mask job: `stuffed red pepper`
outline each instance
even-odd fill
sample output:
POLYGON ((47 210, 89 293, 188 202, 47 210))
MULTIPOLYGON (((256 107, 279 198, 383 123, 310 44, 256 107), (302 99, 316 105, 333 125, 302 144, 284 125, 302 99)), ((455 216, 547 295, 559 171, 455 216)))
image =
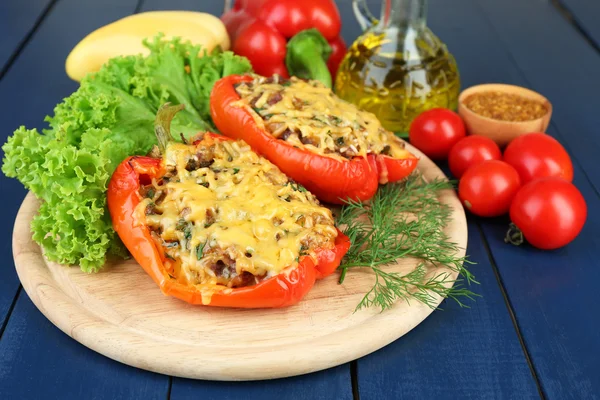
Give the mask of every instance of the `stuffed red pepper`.
POLYGON ((285 79, 277 75, 270 77, 232 75, 221 79, 215 85, 211 93, 210 106, 212 118, 218 129, 227 136, 246 141, 252 148, 275 164, 287 175, 301 184, 323 201, 340 205, 348 200, 359 201, 369 200, 375 193, 379 184, 398 181, 406 177, 417 167, 418 159, 406 149, 403 141, 382 127, 380 122, 373 114, 359 109, 354 105, 340 99, 318 81, 305 81, 295 77, 285 79))
POLYGON ((170 142, 168 124, 178 108, 170 107, 159 110, 156 129, 160 152, 157 157, 133 156, 123 161, 112 176, 108 189, 108 205, 114 228, 132 255, 166 295, 171 295, 190 303, 224 307, 263 308, 290 306, 301 300, 319 278, 329 275, 336 269, 350 245, 348 238, 337 230, 330 210, 321 206, 316 198, 299 184, 292 181, 267 160, 257 155, 246 143, 210 133, 203 134, 192 144, 170 142))

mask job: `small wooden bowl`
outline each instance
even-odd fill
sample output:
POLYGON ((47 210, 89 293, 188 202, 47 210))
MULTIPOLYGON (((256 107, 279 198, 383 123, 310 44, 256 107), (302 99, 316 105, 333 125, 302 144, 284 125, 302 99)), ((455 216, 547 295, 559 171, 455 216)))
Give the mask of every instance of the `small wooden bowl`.
POLYGON ((483 84, 474 86, 464 90, 460 95, 458 101, 458 112, 465 122, 468 134, 473 135, 479 135, 488 137, 495 141, 500 147, 507 145, 510 141, 519 136, 527 133, 536 132, 545 132, 549 124, 552 113, 552 105, 545 97, 534 91, 518 86, 502 84, 483 84), (498 120, 482 116, 470 110, 464 105, 464 101, 472 94, 487 91, 499 91, 519 95, 543 103, 547 110, 546 114, 540 118, 532 120, 519 122, 498 120))

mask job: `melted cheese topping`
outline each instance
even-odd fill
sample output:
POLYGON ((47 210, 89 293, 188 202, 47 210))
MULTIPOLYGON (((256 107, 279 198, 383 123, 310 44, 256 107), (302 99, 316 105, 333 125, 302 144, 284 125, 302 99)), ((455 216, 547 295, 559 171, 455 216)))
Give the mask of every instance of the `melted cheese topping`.
POLYGON ((391 132, 384 129, 374 114, 361 110, 356 106, 335 96, 331 89, 327 88, 318 81, 304 81, 294 77, 288 80, 275 76, 271 78, 258 77, 252 81, 239 84, 235 89, 242 99, 234 105, 248 108, 257 122, 275 136, 284 140, 295 146, 333 158, 344 159, 360 156, 364 157, 370 153, 401 157, 404 152, 404 143, 391 132))
POLYGON ((245 142, 217 141, 206 139, 198 146, 171 144, 165 153, 167 173, 161 180, 143 188, 141 192, 146 198, 140 202, 137 212, 144 217, 157 241, 163 245, 167 257, 172 259, 173 276, 182 281, 214 289, 217 284, 222 288, 244 286, 257 283, 261 280, 296 268, 300 255, 314 256, 314 250, 319 247, 331 248, 337 235, 331 211, 321 206, 313 195, 289 180, 278 168, 252 151, 245 142))

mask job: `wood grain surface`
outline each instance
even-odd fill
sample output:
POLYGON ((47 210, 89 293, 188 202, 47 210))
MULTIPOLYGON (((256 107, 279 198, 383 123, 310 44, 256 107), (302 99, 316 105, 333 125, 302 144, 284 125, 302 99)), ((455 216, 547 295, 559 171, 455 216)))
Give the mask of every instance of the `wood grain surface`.
POLYGON ((556 4, 565 13, 564 18, 575 23, 579 29, 581 29, 583 35, 595 45, 597 49, 600 48, 600 24, 598 24, 598 17, 600 14, 600 2, 593 0, 550 0, 551 2, 556 4))
POLYGON ((551 123, 547 133, 559 140, 572 157, 574 166, 574 183, 587 201, 588 214, 585 226, 579 236, 569 245, 554 251, 541 251, 529 246, 507 247, 503 240, 509 218, 487 220, 482 228, 508 297, 542 392, 548 399, 597 399, 600 392, 600 324, 599 319, 587 317, 588 305, 597 304, 595 284, 600 278, 600 264, 597 250, 600 246, 600 165, 597 160, 600 149, 600 137, 598 133, 598 117, 600 82, 597 77, 600 66, 600 56, 561 15, 550 2, 507 0, 501 3, 491 0, 470 0, 471 8, 479 10, 477 18, 488 21, 485 28, 480 30, 482 35, 487 30, 499 47, 487 45, 476 49, 472 45, 474 38, 461 41, 462 51, 478 54, 482 65, 476 69, 467 62, 461 71, 474 83, 489 82, 494 70, 513 77, 511 83, 527 87, 542 93, 555 105, 551 123))
MULTIPOLYGON (((29 226, 39 204, 30 193, 24 201, 15 221, 13 247, 16 269, 25 291, 44 315, 64 332, 86 346, 117 361, 148 370, 181 377, 220 380, 245 380, 268 379, 298 375, 333 367, 366 355, 394 341, 412 329, 433 311, 418 302, 398 302, 391 310, 381 313, 376 309, 354 311, 357 304, 373 283, 373 274, 359 270, 349 273, 343 285, 337 284, 337 276, 333 275, 317 283, 311 292, 298 305, 283 309, 252 310, 224 309, 194 306, 163 295, 134 260, 111 262, 101 273, 89 274, 45 260, 38 245, 32 241, 29 226)), ((461 205, 453 190, 440 191, 440 199, 453 209, 451 223, 445 228, 451 239, 461 247, 459 256, 464 255, 467 238, 466 219, 461 205)), ((438 167, 414 148, 409 149, 421 157, 419 168, 427 180, 445 177, 438 167)), ((412 259, 400 259, 396 265, 388 267, 396 271, 410 271, 419 261, 412 259)), ((449 270, 430 267, 430 274, 439 274, 449 270)))
MULTIPOLYGON (((26 192, 20 182, 0 173, 0 189, 3 211, 0 215, 0 257, 3 266, 0 270, 0 399, 125 399, 164 400, 170 387, 170 378, 120 364, 88 349, 61 332, 40 313, 21 288, 13 263, 12 248, 13 223, 26 192)), ((127 16, 135 11, 138 0, 55 0, 46 3, 53 4, 37 23, 31 13, 42 14, 43 1, 3 1, 0 6, 0 30, 4 44, 8 45, 9 38, 14 44, 13 49, 1 47, 10 61, 3 66, 5 73, 0 80, 0 103, 5 112, 0 113, 0 123, 4 128, 0 133, 2 144, 21 124, 31 128, 45 128, 44 116, 51 115, 55 105, 74 91, 78 85, 67 77, 64 68, 65 58, 78 41, 91 31, 116 19, 127 16), (20 47, 26 31, 31 32, 31 37, 20 47)))
POLYGON ((38 21, 43 18, 42 16, 51 3, 51 0, 30 0, 25 8, 5 1, 0 2, 0 16, 7 16, 0 25, 0 75, 4 72, 5 66, 13 56, 20 45, 24 45, 29 35, 34 31, 38 21))
MULTIPOLYGON (((544 253, 527 246, 515 249, 502 241, 508 218, 485 219, 469 216, 469 258, 477 263, 472 269, 481 284, 471 288, 482 296, 466 311, 448 300, 441 304, 443 311, 437 312, 403 337, 388 346, 356 361, 315 373, 271 381, 225 382, 173 378, 120 364, 86 348, 57 329, 39 311, 20 287, 11 255, 12 226, 25 192, 21 184, 0 174, 3 211, 0 215, 3 265, 0 271, 0 399, 86 398, 103 399, 247 399, 284 398, 292 400, 331 400, 404 398, 469 399, 496 398, 596 398, 600 392, 599 323, 589 315, 595 300, 594 283, 600 275, 597 253, 600 224, 598 205, 600 169, 597 159, 600 141, 597 130, 599 52, 547 1, 430 0, 427 23, 456 56, 464 87, 479 83, 500 82, 527 86, 547 96, 554 103, 555 114, 548 133, 564 143, 576 166, 575 181, 587 200, 592 213, 580 237, 565 249, 544 253)), ((223 5, 221 0, 54 0, 50 2, 6 0, 0 6, 0 59, 7 60, 0 75, 0 102, 6 112, 0 114, 3 141, 19 126, 44 128, 43 116, 52 113, 52 107, 78 87, 64 75, 64 59, 78 40, 95 28, 136 11, 155 9, 188 9, 219 14, 223 5), (43 13, 44 4, 53 4, 48 13, 43 13)), ((598 2, 583 0, 561 0, 593 41, 598 2)), ((343 20, 342 35, 349 45, 360 33, 349 0, 336 0, 343 20)), ((367 0, 377 16, 382 0, 367 0)))
MULTIPOLYGON (((546 266, 538 261, 539 253, 528 246, 516 250, 502 241, 509 222, 508 217, 496 218, 480 218, 467 213, 469 224, 468 257, 477 263, 471 269, 480 283, 472 289, 480 295, 468 310, 458 308, 449 300, 440 305, 443 310, 430 317, 400 340, 375 353, 357 361, 358 390, 361 400, 400 399, 472 399, 540 399, 535 377, 531 372, 518 337, 518 326, 514 326, 506 307, 519 314, 522 307, 544 306, 544 302, 530 300, 517 305, 505 297, 504 286, 518 285, 516 296, 527 297, 527 286, 546 274, 546 266), (501 261, 490 254, 490 245, 496 255, 518 252, 529 254, 526 277, 522 268, 509 261, 501 261), (498 268, 511 272, 510 278, 497 280, 498 268), (482 233, 491 226, 495 228, 486 235, 482 233)), ((463 87, 492 82, 531 86, 521 80, 518 69, 511 65, 505 48, 481 11, 479 0, 430 0, 427 24, 447 45, 456 58, 459 67, 463 87)), ((534 319, 540 327, 544 318, 550 318, 554 312, 547 307, 542 313, 539 309, 524 314, 523 319, 534 319)), ((563 108, 566 98, 552 98, 554 105, 563 108)), ((580 255, 570 254, 575 263, 587 264, 580 255)), ((546 94, 548 86, 533 88, 546 94)), ((556 310, 558 301, 564 301, 563 297, 558 297, 552 307, 556 310)), ((544 349, 545 345, 538 342, 529 344, 544 349)), ((446 163, 439 163, 443 170, 448 171, 446 163)), ((557 341, 561 334, 554 333, 554 337, 557 341)), ((498 6, 506 6, 506 2, 499 2, 498 6)))
MULTIPOLYGON (((9 74, 11 66, 24 46, 28 43, 30 36, 35 30, 50 4, 50 0, 33 0, 25 4, 15 4, 5 1, 0 2, 0 99, 3 108, 5 99, 12 98, 12 94, 2 89, 3 78, 9 74)), ((8 268, 0 269, 0 338, 16 297, 20 290, 17 277, 12 266, 11 256, 5 257, 5 264, 8 268)), ((4 174, 0 174, 0 193, 10 193, 12 196, 4 196, 2 203, 5 212, 0 214, 0 226, 10 227, 14 220, 13 214, 16 214, 25 191, 20 183, 13 179, 6 178, 4 174)), ((10 255, 11 251, 10 247, 12 232, 8 229, 0 230, 0 254, 10 255)), ((12 132, 12 126, 0 132, 0 140, 4 143, 8 134, 12 132)), ((0 113, 0 124, 7 127, 7 115, 12 113, 0 113)))

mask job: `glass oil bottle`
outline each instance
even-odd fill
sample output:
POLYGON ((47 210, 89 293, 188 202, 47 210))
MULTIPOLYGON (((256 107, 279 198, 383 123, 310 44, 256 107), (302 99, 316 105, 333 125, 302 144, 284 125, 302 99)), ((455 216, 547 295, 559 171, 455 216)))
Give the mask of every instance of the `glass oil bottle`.
POLYGON ((423 111, 433 108, 441 107, 456 110, 460 87, 460 80, 456 61, 445 45, 426 25, 427 0, 382 0, 381 17, 379 21, 371 15, 364 0, 353 0, 354 12, 365 33, 356 40, 350 48, 339 68, 334 88, 338 96, 376 115, 386 129, 398 133, 406 133, 412 120, 423 111))

